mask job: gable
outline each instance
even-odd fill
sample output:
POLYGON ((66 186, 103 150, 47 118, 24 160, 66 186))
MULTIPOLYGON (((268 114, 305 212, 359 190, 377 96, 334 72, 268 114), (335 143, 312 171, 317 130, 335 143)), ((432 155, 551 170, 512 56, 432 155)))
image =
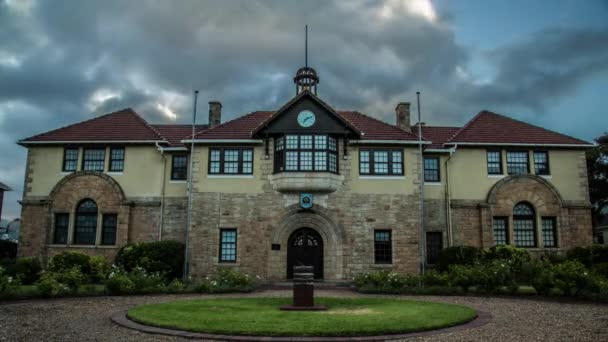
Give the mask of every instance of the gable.
POLYGON ((261 127, 258 133, 262 135, 266 134, 270 135, 281 134, 326 134, 349 135, 357 134, 358 133, 332 109, 311 94, 305 93, 298 96, 288 103, 281 109, 261 127), (305 110, 312 111, 315 115, 315 121, 313 125, 309 127, 302 127, 298 122, 298 114, 305 110))

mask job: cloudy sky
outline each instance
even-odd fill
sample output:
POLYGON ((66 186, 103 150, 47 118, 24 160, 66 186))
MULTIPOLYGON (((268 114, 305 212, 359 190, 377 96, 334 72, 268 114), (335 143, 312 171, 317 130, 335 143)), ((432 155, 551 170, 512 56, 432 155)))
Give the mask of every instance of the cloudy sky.
POLYGON ((304 64, 304 25, 309 24, 309 62, 320 75, 319 96, 338 109, 355 109, 394 123, 394 106, 401 101, 415 101, 415 91, 422 91, 423 122, 439 125, 460 125, 482 109, 489 109, 588 140, 608 130, 608 115, 605 102, 608 86, 608 1, 549 0, 545 1, 432 0, 268 1, 70 1, 0 0, 0 180, 16 190, 6 195, 3 217, 19 217, 26 149, 14 144, 19 139, 124 107, 132 107, 151 122, 189 122, 193 89, 200 89, 200 112, 206 113, 208 100, 220 100, 224 105, 224 121, 253 110, 278 108, 295 94, 292 79, 296 69, 304 64))

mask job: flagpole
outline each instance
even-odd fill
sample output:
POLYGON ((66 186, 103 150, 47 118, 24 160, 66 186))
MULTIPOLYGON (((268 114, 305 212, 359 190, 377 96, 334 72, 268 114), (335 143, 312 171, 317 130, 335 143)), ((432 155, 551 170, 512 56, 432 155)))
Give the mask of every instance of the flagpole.
POLYGON ((420 183, 420 240, 420 269, 422 274, 426 273, 425 272, 425 247, 426 241, 424 227, 424 163, 422 143, 422 123, 421 119, 420 98, 420 91, 416 92, 417 98, 418 124, 418 129, 419 161, 420 169, 419 167, 420 183))
POLYGON ((196 116, 197 106, 198 90, 195 90, 194 93, 193 116, 192 127, 191 144, 191 148, 189 161, 188 180, 188 200, 187 223, 185 234, 185 249, 184 253, 183 276, 183 280, 184 282, 188 280, 189 272, 189 264, 188 260, 189 256, 189 232, 192 219, 192 205, 193 183, 193 169, 194 143, 196 131, 196 116))

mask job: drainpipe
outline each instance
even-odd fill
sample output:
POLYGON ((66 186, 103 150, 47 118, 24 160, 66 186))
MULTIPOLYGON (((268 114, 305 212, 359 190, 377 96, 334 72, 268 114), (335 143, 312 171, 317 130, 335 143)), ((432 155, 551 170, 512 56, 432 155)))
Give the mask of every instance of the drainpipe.
POLYGON ((162 237, 164 222, 164 203, 165 191, 166 157, 164 154, 164 149, 156 141, 156 146, 161 156, 162 162, 161 188, 161 193, 160 214, 159 231, 158 240, 162 242, 162 237))
POLYGON ((450 149, 449 156, 446 160, 445 164, 446 176, 446 185, 445 189, 446 205, 446 219, 447 227, 448 243, 448 247, 451 247, 453 244, 452 223, 451 210, 451 198, 449 178, 449 162, 451 159, 457 148, 457 144, 450 149))

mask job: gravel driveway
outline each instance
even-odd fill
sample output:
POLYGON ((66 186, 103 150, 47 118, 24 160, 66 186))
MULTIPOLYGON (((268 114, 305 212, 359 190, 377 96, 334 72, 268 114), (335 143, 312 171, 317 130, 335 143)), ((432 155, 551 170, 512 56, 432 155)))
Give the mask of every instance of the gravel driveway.
MULTIPOLYGON (((404 298, 462 304, 493 314, 492 322, 478 328, 420 338, 410 339, 407 341, 608 341, 608 305, 585 303, 565 303, 524 299, 468 297, 418 296, 400 296, 404 298)), ((117 326, 110 322, 109 316, 114 313, 140 304, 160 302, 182 299, 211 297, 204 295, 162 295, 156 296, 77 298, 6 303, 0 304, 0 341, 176 341, 181 339, 169 337, 145 334, 117 326)), ((291 291, 265 291, 242 296, 289 296, 291 291)), ((354 293, 338 291, 317 291, 317 296, 362 296, 354 293)))

